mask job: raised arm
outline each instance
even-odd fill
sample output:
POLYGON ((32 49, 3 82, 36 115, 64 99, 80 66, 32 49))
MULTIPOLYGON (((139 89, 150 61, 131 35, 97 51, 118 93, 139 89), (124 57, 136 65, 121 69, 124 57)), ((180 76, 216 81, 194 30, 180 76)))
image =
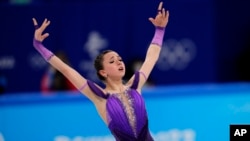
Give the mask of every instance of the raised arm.
POLYGON ((56 69, 62 73, 76 88, 92 101, 98 100, 97 99, 97 98, 88 87, 86 82, 87 80, 83 77, 75 70, 65 63, 59 58, 52 53, 51 51, 44 47, 43 43, 42 45, 43 40, 47 38, 49 35, 50 34, 46 33, 43 34, 44 31, 50 23, 51 22, 46 19, 45 19, 40 27, 39 27, 37 22, 35 18, 32 18, 33 22, 36 29, 34 34, 33 45, 38 52, 42 55, 42 57, 56 69))
MULTIPOLYGON (((158 7, 158 12, 155 18, 151 18, 150 16, 149 20, 155 27, 155 32, 152 40, 151 43, 148 48, 146 56, 144 62, 141 67, 139 71, 141 72, 140 75, 140 79, 138 87, 138 90, 140 90, 147 80, 151 72, 157 61, 158 60, 162 45, 164 35, 165 31, 165 27, 167 26, 169 16, 169 12, 162 8, 163 4, 161 1, 158 7)), ((128 83, 130 83, 133 81, 133 77, 132 77, 128 83)))

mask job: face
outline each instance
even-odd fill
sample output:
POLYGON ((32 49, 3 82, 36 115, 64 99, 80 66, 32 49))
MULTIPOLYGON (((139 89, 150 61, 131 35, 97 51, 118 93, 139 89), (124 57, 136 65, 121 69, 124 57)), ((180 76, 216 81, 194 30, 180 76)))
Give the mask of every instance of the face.
POLYGON ((125 75, 125 67, 124 63, 122 59, 117 53, 112 51, 108 53, 103 56, 103 70, 100 71, 101 74, 105 77, 107 77, 108 75, 109 78, 120 79, 125 75))

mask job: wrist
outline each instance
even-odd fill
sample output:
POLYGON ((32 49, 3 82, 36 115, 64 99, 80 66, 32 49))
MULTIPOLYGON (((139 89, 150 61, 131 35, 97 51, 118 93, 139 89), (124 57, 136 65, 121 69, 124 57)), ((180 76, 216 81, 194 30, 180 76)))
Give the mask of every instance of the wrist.
POLYGON ((164 30, 165 32, 165 27, 156 26, 155 29, 156 30, 164 30))
POLYGON ((165 32, 165 27, 157 27, 159 26, 155 27, 155 31, 154 36, 151 42, 151 44, 155 44, 161 47, 162 45, 165 32))
POLYGON ((39 52, 46 61, 49 61, 54 54, 49 50, 43 46, 42 42, 37 40, 34 38, 33 41, 33 45, 35 49, 39 52))

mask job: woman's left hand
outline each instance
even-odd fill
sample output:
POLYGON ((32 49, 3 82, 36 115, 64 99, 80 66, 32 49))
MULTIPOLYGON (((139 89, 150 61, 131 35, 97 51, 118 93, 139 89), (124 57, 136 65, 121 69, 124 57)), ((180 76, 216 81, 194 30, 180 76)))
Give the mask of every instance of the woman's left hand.
POLYGON ((162 9, 163 2, 160 2, 159 6, 158 7, 158 13, 155 18, 150 17, 149 19, 155 27, 160 27, 165 28, 167 25, 169 16, 169 12, 167 11, 163 8, 162 9))

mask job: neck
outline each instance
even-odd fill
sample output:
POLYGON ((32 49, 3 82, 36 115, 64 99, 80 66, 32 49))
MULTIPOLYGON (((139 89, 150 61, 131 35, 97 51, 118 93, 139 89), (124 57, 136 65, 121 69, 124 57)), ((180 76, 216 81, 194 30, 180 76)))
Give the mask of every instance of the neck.
POLYGON ((108 92, 115 93, 119 93, 124 91, 125 89, 125 87, 123 83, 122 84, 122 80, 118 80, 116 81, 112 80, 114 81, 108 80, 106 84, 106 86, 105 90, 108 92))

